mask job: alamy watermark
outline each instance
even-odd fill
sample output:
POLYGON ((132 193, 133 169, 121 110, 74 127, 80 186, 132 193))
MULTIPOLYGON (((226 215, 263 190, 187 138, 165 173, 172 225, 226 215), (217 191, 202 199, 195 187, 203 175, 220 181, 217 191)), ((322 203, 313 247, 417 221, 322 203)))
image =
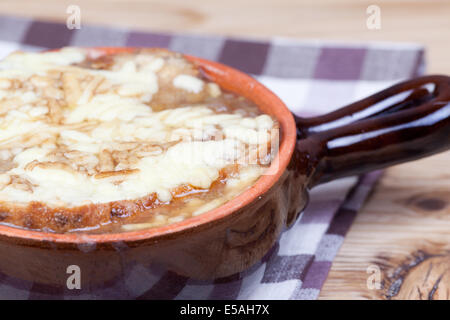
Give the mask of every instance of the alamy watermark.
POLYGON ((69 15, 66 20, 66 25, 69 30, 77 29, 81 29, 81 10, 79 6, 77 5, 69 5, 66 10, 66 13, 69 15))
POLYGON ((70 276, 67 278, 66 285, 69 290, 80 290, 81 288, 81 268, 77 265, 69 265, 66 270, 66 273, 70 276))
POLYGON ((369 290, 377 290, 381 289, 381 271, 378 265, 369 265, 366 270, 367 273, 370 274, 367 279, 366 283, 369 290))
POLYGON ((377 30, 381 29, 381 8, 377 5, 371 5, 367 7, 366 12, 368 16, 366 21, 366 25, 369 30, 377 30))

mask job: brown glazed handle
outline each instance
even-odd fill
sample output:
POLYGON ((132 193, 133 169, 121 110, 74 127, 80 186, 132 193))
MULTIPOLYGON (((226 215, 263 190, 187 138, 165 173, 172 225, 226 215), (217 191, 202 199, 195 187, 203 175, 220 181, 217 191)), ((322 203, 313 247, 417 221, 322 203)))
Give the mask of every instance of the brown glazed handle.
POLYGON ((305 118, 295 117, 298 135, 297 148, 301 161, 305 166, 304 173, 309 176, 309 187, 338 178, 362 173, 427 156, 450 148, 450 77, 436 75, 421 77, 397 84, 387 89, 331 113, 313 118, 305 118))

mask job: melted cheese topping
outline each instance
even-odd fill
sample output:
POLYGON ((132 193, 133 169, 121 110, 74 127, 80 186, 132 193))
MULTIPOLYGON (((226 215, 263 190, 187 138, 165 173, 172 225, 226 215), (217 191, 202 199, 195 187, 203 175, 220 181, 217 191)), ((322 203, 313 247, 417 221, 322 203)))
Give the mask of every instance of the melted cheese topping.
MULTIPOLYGON (((168 88, 160 88, 160 78, 167 74, 166 61, 157 56, 143 55, 114 64, 108 69, 83 68, 80 64, 88 58, 87 50, 67 48, 57 52, 41 53, 14 53, 0 63, 0 201, 25 203, 37 200, 51 206, 66 206, 134 199, 153 193, 163 202, 171 201, 171 190, 182 185, 190 185, 197 188, 209 188, 226 166, 237 163, 248 170, 254 179, 264 171, 253 154, 271 142, 274 123, 270 116, 245 117, 238 113, 217 113, 207 105, 197 104, 157 111, 152 110, 151 103, 154 96, 164 90, 182 90, 189 94, 207 91, 216 96, 221 94, 218 87, 190 74, 176 74, 168 88)), ((249 177, 243 174, 242 181, 236 177, 230 181, 230 185, 240 186, 249 177)))

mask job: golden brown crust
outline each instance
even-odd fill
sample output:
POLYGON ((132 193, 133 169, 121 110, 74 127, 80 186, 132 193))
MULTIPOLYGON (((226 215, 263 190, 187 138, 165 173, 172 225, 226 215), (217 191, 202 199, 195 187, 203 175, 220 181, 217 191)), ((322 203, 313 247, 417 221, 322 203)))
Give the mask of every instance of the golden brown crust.
POLYGON ((175 208, 183 204, 186 198, 192 198, 192 195, 203 193, 216 192, 223 188, 226 182, 227 177, 237 172, 237 166, 232 166, 221 171, 219 178, 213 183, 211 187, 207 190, 200 189, 187 185, 180 186, 171 191, 172 199, 169 203, 160 201, 154 193, 139 199, 116 201, 107 203, 93 204, 88 204, 71 208, 63 207, 51 207, 41 202, 31 202, 26 205, 22 205, 11 203, 0 203, 0 222, 30 229, 62 233, 70 231, 87 231, 88 228, 98 228, 104 226, 107 230, 109 224, 112 229, 112 224, 121 223, 133 223, 139 215, 146 215, 149 222, 155 214, 155 209, 164 206, 166 209, 175 208))

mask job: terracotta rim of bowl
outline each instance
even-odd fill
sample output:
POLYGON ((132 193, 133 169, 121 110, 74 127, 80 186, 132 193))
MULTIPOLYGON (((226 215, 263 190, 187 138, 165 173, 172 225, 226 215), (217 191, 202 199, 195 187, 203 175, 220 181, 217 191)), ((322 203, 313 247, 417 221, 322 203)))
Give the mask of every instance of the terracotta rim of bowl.
MULTIPOLYGON (((282 135, 278 152, 269 170, 274 170, 273 174, 261 176, 252 187, 220 206, 201 215, 189 218, 183 221, 159 227, 119 233, 87 234, 65 233, 61 234, 48 232, 28 230, 8 225, 0 225, 0 236, 5 236, 9 238, 17 238, 30 241, 44 241, 69 244, 92 243, 106 243, 129 242, 144 240, 154 240, 184 232, 188 232, 201 226, 207 226, 231 215, 241 208, 249 204, 269 190, 278 180, 285 170, 291 158, 296 142, 296 127, 294 119, 291 113, 284 103, 271 91, 252 77, 235 69, 222 64, 191 56, 185 55, 187 59, 195 63, 210 77, 225 89, 229 89, 227 84, 234 83, 233 87, 242 87, 248 89, 240 94, 251 100, 264 99, 264 107, 257 103, 264 112, 276 117, 280 124, 282 135)), ((138 48, 96 47, 91 49, 106 54, 111 54, 121 52, 129 52, 138 48)))

